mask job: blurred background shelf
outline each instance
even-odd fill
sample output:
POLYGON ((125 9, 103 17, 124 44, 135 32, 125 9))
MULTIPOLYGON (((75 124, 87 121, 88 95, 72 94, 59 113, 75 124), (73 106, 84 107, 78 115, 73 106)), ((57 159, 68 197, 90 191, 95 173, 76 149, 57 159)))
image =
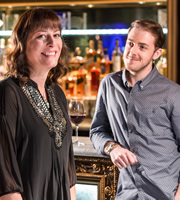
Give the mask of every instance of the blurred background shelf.
MULTIPOLYGON (((107 49, 107 53, 109 56, 111 66, 112 64, 112 54, 116 44, 116 40, 118 40, 120 50, 123 54, 128 30, 132 20, 149 18, 160 23, 166 36, 166 42, 163 47, 166 51, 167 67, 166 74, 168 78, 178 83, 180 82, 179 69, 179 47, 178 49, 179 41, 178 33, 179 27, 178 14, 179 2, 176 0, 145 0, 141 1, 133 0, 88 0, 71 0, 67 1, 63 0, 62 1, 56 0, 51 1, 45 0, 26 0, 26 2, 23 0, 6 0, 6 2, 0 2, 0 63, 0 79, 3 79, 4 74, 3 63, 4 56, 8 51, 10 44, 9 38, 16 23, 20 15, 26 10, 35 7, 43 7, 52 9, 57 13, 61 20, 62 24, 62 33, 63 39, 69 48, 69 57, 71 58, 76 55, 75 51, 77 47, 81 50, 81 57, 84 58, 87 56, 87 50, 89 47, 89 42, 90 40, 94 41, 94 48, 97 52, 98 46, 98 42, 102 41, 102 47, 107 49)), ((84 135, 88 135, 88 130, 90 126, 95 107, 96 99, 96 95, 87 94, 87 88, 89 83, 84 85, 85 94, 79 96, 76 94, 77 90, 76 86, 79 80, 77 77, 74 83, 74 88, 75 92, 72 95, 68 89, 68 85, 66 77, 59 82, 66 94, 68 100, 71 98, 83 98, 85 102, 88 116, 86 118, 83 123, 80 124, 80 134, 84 135)), ((69 63, 69 67, 72 71, 74 76, 78 76, 79 72, 78 70, 80 66, 82 67, 82 63, 79 63, 77 68, 77 63, 69 63), (74 71, 78 71, 75 74, 74 71)), ((85 61, 83 68, 89 72, 89 70, 85 61)), ((89 81, 89 77, 87 77, 86 81, 89 81)), ((100 79, 101 82, 103 76, 100 79)))

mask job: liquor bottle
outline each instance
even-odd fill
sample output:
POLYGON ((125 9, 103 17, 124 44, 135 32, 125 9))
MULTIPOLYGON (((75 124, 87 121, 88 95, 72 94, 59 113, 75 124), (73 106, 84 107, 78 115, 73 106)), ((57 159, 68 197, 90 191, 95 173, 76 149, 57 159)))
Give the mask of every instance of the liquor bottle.
POLYGON ((65 77, 63 77, 64 83, 65 81, 65 85, 64 87, 66 88, 64 88, 66 96, 68 97, 72 97, 75 96, 76 92, 76 78, 74 76, 72 70, 71 72, 71 68, 65 77))
POLYGON ((97 62, 100 62, 104 55, 103 46, 103 44, 101 40, 98 40, 98 47, 96 52, 97 56, 97 62))
POLYGON ((159 72, 160 73, 164 75, 165 76, 167 76, 167 60, 166 53, 166 49, 162 49, 162 54, 159 60, 156 65, 157 69, 159 72))
POLYGON ((114 49, 112 53, 112 57, 113 71, 116 72, 121 70, 122 66, 121 67, 122 52, 120 50, 119 44, 119 40, 116 40, 116 44, 114 49))
POLYGON ((12 49, 12 45, 11 38, 9 38, 7 43, 6 50, 6 54, 10 53, 12 49))
POLYGON ((0 65, 3 65, 4 61, 4 57, 6 52, 5 45, 5 40, 6 39, 2 38, 0 40, 0 65))
POLYGON ((77 72, 77 76, 76 83, 77 87, 76 88, 76 96, 81 97, 83 97, 85 95, 86 79, 87 71, 84 66, 82 62, 80 65, 80 67, 77 72))
POLYGON ((109 59, 108 50, 107 48, 104 48, 104 54, 101 60, 100 61, 99 67, 100 69, 100 77, 101 79, 110 72, 110 63, 109 59))
POLYGON ((94 48, 94 42, 95 41, 91 40, 89 42, 89 47, 86 52, 86 65, 89 72, 91 68, 93 63, 94 57, 96 54, 96 52, 94 48))
POLYGON ((80 47, 76 47, 75 50, 75 51, 71 57, 69 61, 70 66, 72 70, 77 70, 81 67, 79 66, 83 64, 86 62, 85 60, 81 55, 81 51, 80 47))
POLYGON ((5 44, 5 40, 6 39, 2 38, 0 40, 0 80, 4 79, 5 69, 5 57, 6 51, 5 44))
POLYGON ((97 65, 97 59, 95 54, 94 59, 93 67, 91 69, 91 94, 92 96, 96 96, 98 92, 100 80, 100 70, 98 66, 97 65))

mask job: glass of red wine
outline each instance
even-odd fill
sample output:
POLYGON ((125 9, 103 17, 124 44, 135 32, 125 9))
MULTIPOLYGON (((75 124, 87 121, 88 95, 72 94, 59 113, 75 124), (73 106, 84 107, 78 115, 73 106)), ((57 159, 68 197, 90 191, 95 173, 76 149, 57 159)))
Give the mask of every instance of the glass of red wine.
POLYGON ((71 122, 74 123, 76 128, 75 127, 76 138, 74 142, 72 143, 79 145, 77 146, 84 145, 84 143, 79 142, 78 137, 78 132, 79 124, 83 121, 86 116, 86 112, 84 106, 83 99, 70 99, 68 105, 68 112, 71 122))

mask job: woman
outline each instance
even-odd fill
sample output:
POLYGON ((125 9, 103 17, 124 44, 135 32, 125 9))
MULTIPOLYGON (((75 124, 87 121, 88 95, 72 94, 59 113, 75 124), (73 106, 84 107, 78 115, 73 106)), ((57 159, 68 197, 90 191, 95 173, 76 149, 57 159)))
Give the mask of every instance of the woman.
POLYGON ((76 199, 75 194, 75 189, 76 177, 72 143, 71 137, 72 129, 67 112, 66 98, 60 87, 56 84, 59 77, 63 76, 66 72, 67 48, 61 38, 61 24, 58 17, 54 11, 41 8, 37 8, 26 11, 20 18, 12 34, 12 41, 14 46, 7 58, 8 71, 9 77, 4 80, 0 83, 0 200, 65 200, 76 199))

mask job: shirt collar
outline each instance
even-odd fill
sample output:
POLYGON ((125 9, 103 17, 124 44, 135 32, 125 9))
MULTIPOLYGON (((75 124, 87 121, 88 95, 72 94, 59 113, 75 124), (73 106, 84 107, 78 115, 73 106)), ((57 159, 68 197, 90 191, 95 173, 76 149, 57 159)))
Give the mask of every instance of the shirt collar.
MULTIPOLYGON (((158 71, 154 64, 153 65, 152 71, 146 76, 146 77, 141 80, 138 81, 138 84, 139 82, 141 88, 143 88, 157 76, 158 72, 158 71)), ((126 78, 126 71, 128 70, 124 69, 122 73, 122 78, 124 86, 128 89, 131 89, 131 87, 130 87, 126 78)))
MULTIPOLYGON (((28 84, 32 86, 37 89, 38 89, 38 86, 36 82, 31 79, 29 79, 28 82, 28 84)), ((46 81, 45 83, 45 87, 46 89, 48 85, 46 81)))
POLYGON ((122 72, 122 80, 125 87, 129 92, 132 88, 133 87, 130 87, 126 78, 126 71, 128 70, 124 69, 122 72))

